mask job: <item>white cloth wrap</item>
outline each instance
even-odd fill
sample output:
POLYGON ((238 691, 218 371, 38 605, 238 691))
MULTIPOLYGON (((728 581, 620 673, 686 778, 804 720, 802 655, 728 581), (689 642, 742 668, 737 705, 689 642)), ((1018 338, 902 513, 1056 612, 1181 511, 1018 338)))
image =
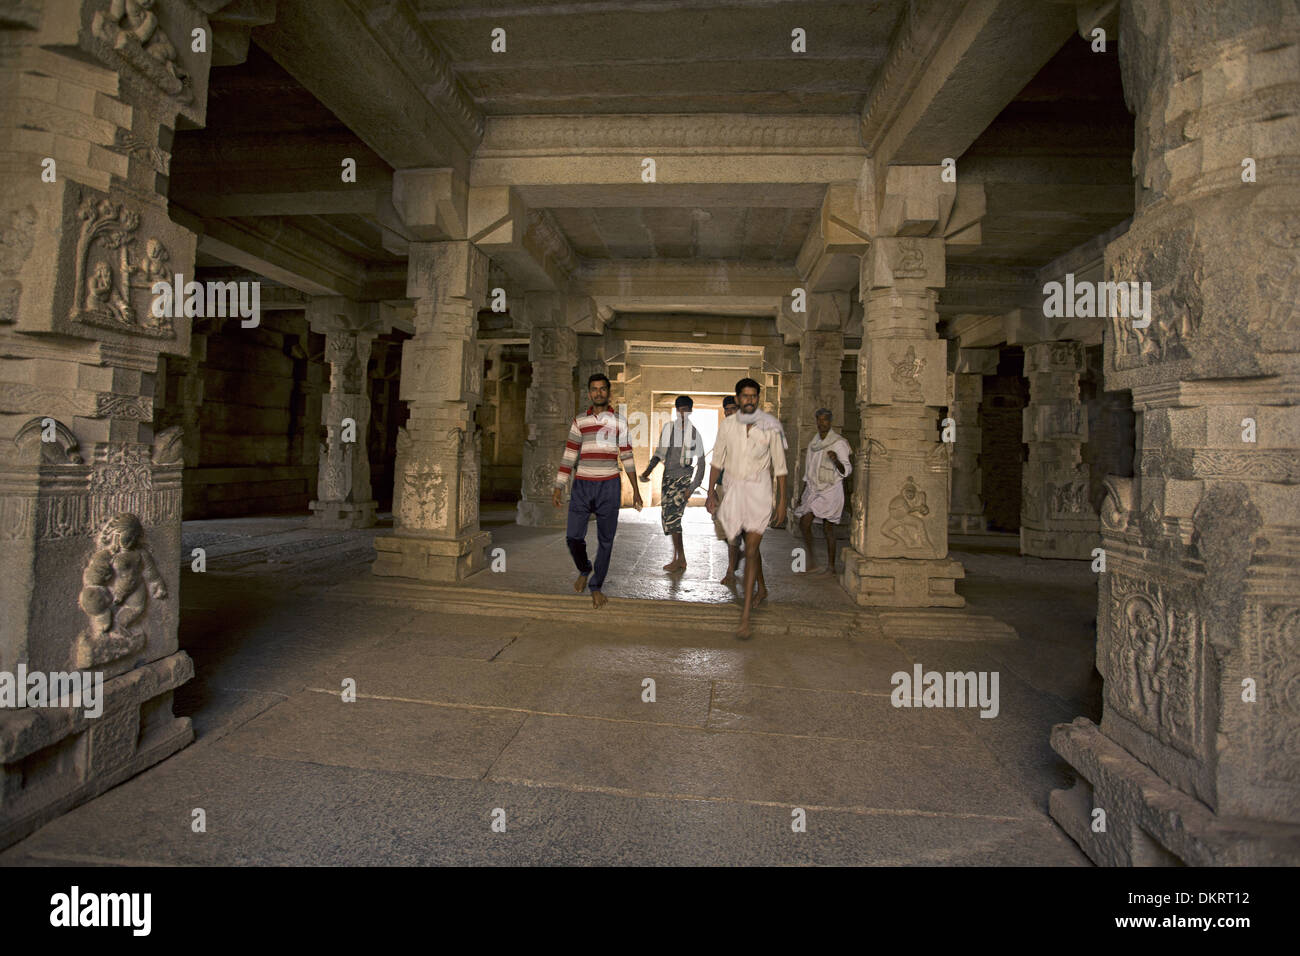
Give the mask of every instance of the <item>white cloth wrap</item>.
POLYGON ((717 519, 722 528, 726 540, 732 540, 743 531, 750 532, 765 532, 770 525, 774 508, 774 496, 771 476, 763 472, 751 480, 736 479, 729 473, 724 473, 722 499, 717 509, 717 519))

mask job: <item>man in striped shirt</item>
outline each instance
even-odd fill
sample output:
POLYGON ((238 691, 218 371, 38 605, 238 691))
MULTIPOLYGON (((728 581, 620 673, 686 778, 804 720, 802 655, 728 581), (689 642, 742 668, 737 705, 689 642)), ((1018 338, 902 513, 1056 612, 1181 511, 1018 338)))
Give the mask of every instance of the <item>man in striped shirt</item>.
POLYGON ((573 420, 553 491, 553 505, 558 508, 562 505, 564 488, 572 475, 573 484, 568 513, 566 540, 579 575, 573 585, 579 594, 590 585, 594 608, 601 608, 606 602, 602 587, 610 561, 621 499, 620 471, 625 471, 632 485, 635 510, 640 511, 643 506, 625 420, 609 407, 610 380, 598 372, 590 377, 588 383, 590 408, 573 420), (585 537, 591 513, 596 514, 598 547, 594 568, 588 557, 585 537))

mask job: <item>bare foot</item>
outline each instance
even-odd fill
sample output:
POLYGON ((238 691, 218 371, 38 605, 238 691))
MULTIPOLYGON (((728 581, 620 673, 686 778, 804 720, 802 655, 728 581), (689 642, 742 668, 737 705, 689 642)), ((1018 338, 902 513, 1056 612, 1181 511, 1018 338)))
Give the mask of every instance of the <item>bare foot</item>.
POLYGON ((607 599, 601 591, 592 591, 593 608, 598 609, 603 607, 607 603, 607 599))
POLYGON ((729 586, 734 586, 736 583, 736 577, 734 572, 728 572, 720 582, 722 585, 729 586))
POLYGON ((751 638, 752 634, 750 624, 748 617, 742 617, 740 624, 735 633, 735 637, 742 640, 747 640, 751 638))
POLYGON ((753 605, 757 606, 761 605, 768 595, 768 591, 765 587, 761 587, 756 590, 753 605))
POLYGON ((581 575, 575 580, 573 585, 575 592, 580 593, 586 588, 588 577, 587 575, 581 575))
POLYGON ((685 570, 686 566, 686 562, 679 559, 674 559, 673 561, 663 566, 663 570, 669 572, 673 572, 685 570))

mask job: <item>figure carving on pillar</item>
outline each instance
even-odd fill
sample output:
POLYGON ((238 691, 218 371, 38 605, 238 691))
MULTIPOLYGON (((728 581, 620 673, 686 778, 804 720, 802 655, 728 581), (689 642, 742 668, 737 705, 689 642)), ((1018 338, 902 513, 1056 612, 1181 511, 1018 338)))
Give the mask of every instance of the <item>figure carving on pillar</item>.
POLYGON ((136 40, 147 53, 159 62, 176 81, 183 81, 188 75, 177 64, 177 51, 166 35, 159 27, 157 16, 152 10, 154 0, 112 0, 108 15, 119 28, 114 44, 115 48, 120 50, 126 47, 132 38, 136 40))
POLYGON ((145 615, 150 597, 161 600, 167 597, 166 587, 150 552, 142 543, 144 532, 139 519, 134 514, 122 513, 108 519, 97 535, 98 550, 93 553, 83 573, 79 605, 88 618, 90 626, 79 641, 78 666, 106 662, 143 647, 143 637, 133 625, 145 615))
POLYGON ((906 550, 933 550, 933 545, 923 519, 930 514, 926 494, 919 489, 910 475, 904 483, 899 494, 892 499, 888 506, 889 516, 881 526, 881 533, 888 539, 906 550))
POLYGON ((890 360, 892 371, 890 376, 897 389, 893 397, 899 401, 922 401, 923 395, 920 380, 920 376, 926 364, 925 358, 917 356, 915 346, 909 345, 904 354, 892 356, 890 360))

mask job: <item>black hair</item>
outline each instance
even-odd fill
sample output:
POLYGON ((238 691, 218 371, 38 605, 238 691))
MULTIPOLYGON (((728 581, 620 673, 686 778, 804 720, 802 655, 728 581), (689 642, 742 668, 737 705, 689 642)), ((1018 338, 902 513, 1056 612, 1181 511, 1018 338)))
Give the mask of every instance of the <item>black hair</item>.
POLYGON ((761 395, 761 387, 758 382, 751 378, 743 378, 736 383, 735 391, 737 396, 746 388, 751 388, 761 395))
POLYGON ((596 381, 603 381, 606 385, 607 389, 611 387, 610 381, 606 375, 602 373, 593 373, 589 378, 587 383, 588 387, 596 381))
POLYGON ((693 401, 689 396, 681 395, 677 397, 675 404, 675 408, 686 408, 688 411, 693 409, 693 401))
POLYGON ((734 396, 724 396, 722 402, 723 409, 733 406, 739 405, 734 396))

